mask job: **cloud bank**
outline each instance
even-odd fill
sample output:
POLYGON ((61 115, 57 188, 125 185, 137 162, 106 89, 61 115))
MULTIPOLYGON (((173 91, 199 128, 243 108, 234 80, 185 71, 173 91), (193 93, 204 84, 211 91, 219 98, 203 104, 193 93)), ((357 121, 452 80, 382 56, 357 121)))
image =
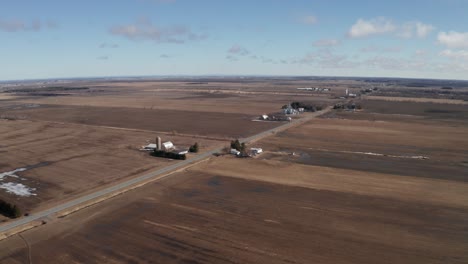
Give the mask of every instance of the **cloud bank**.
POLYGON ((382 16, 377 18, 369 19, 370 20, 362 19, 358 19, 356 23, 352 25, 347 34, 351 38, 362 38, 375 35, 394 34, 399 37, 406 38, 411 38, 415 37, 420 38, 424 38, 428 36, 435 28, 434 26, 417 21, 407 22, 400 25, 396 24, 391 20, 382 16))
POLYGON ((48 21, 44 22, 42 21, 37 19, 30 22, 17 19, 12 19, 8 20, 0 19, 0 31, 8 32, 13 33, 11 32, 31 31, 35 31, 35 32, 39 31, 44 28, 51 29, 57 28, 58 26, 57 22, 52 21, 48 21))
POLYGON ((152 41, 158 43, 176 43, 180 44, 185 43, 189 41, 197 41, 202 40, 207 38, 207 35, 203 34, 199 34, 194 32, 189 28, 185 26, 178 26, 162 27, 153 25, 151 21, 147 19, 142 19, 132 24, 122 25, 118 25, 113 27, 109 30, 111 34, 124 37, 130 40, 137 41, 152 41))
POLYGON ((468 32, 462 32, 451 31, 447 32, 440 32, 437 37, 438 43, 446 46, 449 48, 455 48, 453 49, 460 48, 468 48, 468 32))

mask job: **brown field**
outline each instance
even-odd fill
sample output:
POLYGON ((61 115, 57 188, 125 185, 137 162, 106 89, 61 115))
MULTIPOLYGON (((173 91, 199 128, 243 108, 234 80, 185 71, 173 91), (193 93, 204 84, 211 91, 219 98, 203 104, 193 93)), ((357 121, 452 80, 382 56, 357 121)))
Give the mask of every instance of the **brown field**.
POLYGON ((258 116, 224 113, 166 110, 141 109, 131 108, 76 106, 50 106, 44 105, 40 107, 25 109, 8 111, 8 115, 23 117, 28 120, 54 121, 52 122, 83 124, 87 125, 138 129, 151 131, 210 136, 227 139, 246 137, 276 126, 280 123, 266 122, 251 122, 258 116))
MULTIPOLYGON (((220 176, 215 173, 188 172, 163 182, 152 184, 137 192, 131 192, 91 209, 86 209, 60 221, 23 234, 32 246, 31 252, 34 263, 138 263, 143 262, 166 263, 312 263, 409 263, 462 263, 467 260, 463 250, 466 243, 466 233, 460 231, 468 215, 467 211, 456 207, 382 197, 316 188, 304 188, 297 184, 287 185, 220 176)), ((21 239, 16 237, 0 244, 5 251, 0 256, 1 263, 21 263, 27 261, 27 252, 21 239)))
POLYGON ((0 94, 0 100, 8 100, 15 99, 15 96, 6 94, 0 94))
POLYGON ((466 101, 458 99, 448 99, 428 98, 414 98, 400 97, 380 96, 367 96, 366 99, 373 100, 394 101, 408 102, 427 103, 431 103, 452 104, 457 104, 468 105, 468 101, 466 101))
POLYGON ((226 113, 231 113, 257 116, 261 114, 277 111, 286 103, 297 100, 309 100, 317 102, 334 102, 330 97, 335 93, 342 93, 346 87, 344 84, 316 84, 322 87, 333 87, 331 92, 325 93, 305 92, 295 89, 299 87, 307 87, 312 85, 302 82, 293 82, 282 85, 277 83, 259 82, 250 83, 214 82, 198 84, 194 84, 183 82, 152 82, 130 83, 123 82, 119 83, 97 83, 75 85, 88 87, 91 89, 80 91, 62 92, 63 96, 33 96, 29 93, 19 93, 23 95, 16 99, 17 104, 36 104, 70 106, 116 107, 184 111, 226 113))
MULTIPOLYGON (((103 187, 111 183, 166 166, 176 161, 154 158, 147 153, 137 150, 150 141, 154 142, 157 134, 149 131, 137 131, 68 124, 16 120, 14 121, 0 120, 0 151, 2 158, 0 162, 0 172, 7 172, 18 168, 33 167, 17 174, 26 179, 27 186, 37 189, 36 196, 26 197, 21 197, 1 191, 0 199, 14 201, 26 212, 37 210, 42 206, 47 206, 79 195, 98 187, 103 187)), ((196 141, 206 150, 219 145, 219 141, 196 138, 167 135, 160 135, 163 139, 170 140, 180 147, 188 147, 196 141)))
POLYGON ((468 109, 467 105, 455 104, 431 103, 425 102, 418 103, 414 102, 371 100, 365 98, 361 101, 356 101, 357 103, 362 105, 363 109, 360 114, 356 114, 348 112, 343 112, 337 113, 338 116, 342 116, 348 119, 357 119, 379 121, 392 120, 406 122, 421 122, 426 124, 432 121, 435 126, 455 126, 459 125, 466 126, 468 119, 468 109))
MULTIPOLYGON (((30 254, 34 263, 330 263, 390 263, 468 263, 468 137, 467 108, 463 105, 441 103, 371 100, 355 101, 365 108, 357 112, 337 111, 259 141, 250 147, 263 147, 266 152, 255 158, 239 159, 228 155, 216 157, 159 181, 151 183, 60 219, 52 219, 45 225, 22 233, 22 237, 29 243, 30 251, 21 237, 14 236, 0 242, 0 263, 26 263, 30 254)), ((108 105, 67 106, 49 103, 55 98, 49 97, 36 109, 8 109, 36 121, 8 121, 8 126, 0 126, 1 151, 6 147, 6 153, 16 153, 30 145, 33 149, 20 158, 35 161, 14 166, 24 166, 49 161, 50 165, 32 169, 30 173, 43 173, 35 180, 49 179, 64 190, 70 180, 80 187, 101 177, 111 182, 128 177, 130 172, 146 166, 165 166, 130 147, 151 138, 158 127, 129 118, 134 115, 149 121, 153 112, 163 114, 164 109, 127 106, 123 109, 108 105), (63 171, 84 169, 79 165, 86 164, 86 171, 77 174, 59 175, 63 171), (65 154, 53 152, 61 144, 65 154), (110 149, 117 154, 109 156, 103 155, 110 149), (112 115, 122 117, 121 125, 112 115), (89 174, 81 181, 75 177, 89 174), (121 167, 113 170, 117 162, 121 167), (68 155, 73 158, 63 160, 68 155)), ((246 86, 242 104, 258 111, 269 104, 279 105, 291 95, 277 94, 276 100, 268 87, 264 100, 255 95, 266 83, 225 83, 227 91, 246 86), (266 102, 264 106, 258 108, 253 99, 266 102)), ((216 119, 227 122, 220 135, 209 125, 201 131, 191 124, 186 128, 175 121, 169 126, 181 128, 181 133, 228 137, 229 120, 236 120, 233 116, 247 116, 248 112, 227 104, 226 119, 216 119)), ((210 108, 194 107, 193 112, 207 114, 207 124, 220 114, 210 108)), ((173 93, 173 100, 180 102, 196 102, 193 96, 180 97, 182 91, 173 93)), ((236 99, 219 94, 206 100, 214 104, 236 99)), ((191 144, 195 138, 188 136, 174 136, 173 141, 191 144)), ((310 100, 325 103, 335 102, 331 95, 327 98, 310 96, 310 100)), ((174 119, 180 118, 188 107, 174 112, 165 112, 174 119)), ((197 138, 204 145, 226 144, 220 141, 197 138)), ((272 85, 285 94, 293 85, 287 81, 284 86, 272 85)), ((236 133, 253 133, 262 129, 253 127, 236 133)), ((134 92, 127 84, 119 84, 121 91, 134 92)), ((17 159, 12 157, 0 166, 11 166, 17 159)), ((139 83, 135 88, 148 90, 148 83, 139 83)), ((341 81, 332 86, 340 89, 347 86, 341 81)), ((206 86, 191 89, 212 89, 206 86)), ((39 194, 35 199, 47 197, 39 194)), ((352 81, 351 87, 360 84, 352 81)))
MULTIPOLYGON (((180 82, 137 82, 103 83, 99 82, 52 87, 14 87, 12 93, 1 93, 0 102, 0 118, 13 119, 9 121, 0 119, 0 152, 2 156, 0 163, 0 173, 26 167, 29 170, 16 174, 25 179, 28 187, 36 189, 35 196, 20 197, 0 189, 0 199, 15 203, 25 212, 33 212, 94 190, 165 166, 175 162, 151 157, 137 149, 159 135, 165 140, 171 140, 178 146, 187 147, 196 142, 200 143, 204 150, 226 144, 228 140, 249 136, 281 124, 272 122, 251 122, 262 113, 276 112, 295 95, 296 89, 291 90, 295 93, 289 94, 285 90, 279 95, 262 87, 267 84, 255 84, 251 90, 248 85, 232 83, 214 83, 203 86, 180 82), (257 93, 263 89, 266 93, 272 100, 260 100, 257 93), (250 93, 246 95, 236 95, 237 91, 250 93)), ((9 178, 7 180, 19 183, 20 179, 9 178)))
POLYGON ((460 127, 442 126, 431 123, 427 124, 390 121, 370 121, 339 119, 322 119, 310 123, 298 129, 286 131, 264 141, 269 147, 267 157, 299 164, 318 165, 337 168, 360 170, 370 172, 390 173, 431 178, 464 181, 468 181, 468 172, 465 164, 468 160, 468 155, 466 151, 468 147, 468 140, 465 136, 468 132, 468 126, 460 127), (295 156, 283 154, 295 152, 295 156), (419 155, 428 159, 418 159, 419 155))

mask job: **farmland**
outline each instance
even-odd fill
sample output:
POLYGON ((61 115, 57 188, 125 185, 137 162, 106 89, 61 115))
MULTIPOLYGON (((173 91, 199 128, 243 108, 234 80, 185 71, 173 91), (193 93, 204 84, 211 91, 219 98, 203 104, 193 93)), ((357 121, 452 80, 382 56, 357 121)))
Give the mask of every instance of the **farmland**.
MULTIPOLYGON (((380 96, 352 99, 364 109, 357 111, 334 110, 300 125, 262 139, 248 147, 262 147, 265 153, 253 158, 240 159, 229 155, 213 156, 206 161, 59 219, 49 219, 47 224, 0 241, 0 263, 25 263, 30 255, 35 263, 139 263, 143 262, 172 263, 467 263, 468 173, 468 130, 466 106, 461 99, 427 100, 386 100, 380 96)), ((356 80, 315 80, 313 84, 333 88, 331 93, 303 95, 294 88, 307 85, 306 81, 274 80, 234 81, 212 84, 207 79, 193 82, 84 83, 91 89, 62 91, 75 95, 46 97, 24 95, 9 99, 2 109, 3 115, 17 116, 19 120, 0 120, 1 154, 8 153, 0 163, 2 172, 32 166, 30 170, 18 173, 35 191, 35 196, 16 198, 21 206, 35 211, 124 180, 176 162, 152 157, 137 149, 158 134, 185 147, 199 141, 204 151, 225 146, 233 138, 250 136, 279 125, 273 122, 251 122, 258 114, 274 112, 292 100, 328 105, 339 102, 344 89, 367 84, 356 80), (156 89, 157 93, 153 104, 149 97, 156 89), (39 105, 32 108, 24 105, 39 105)), ((0 199, 10 199, 15 196, 0 192, 0 199)))
MULTIPOLYGON (((0 190, 0 199, 19 205, 23 213, 31 213, 106 187, 167 166, 176 162, 165 159, 156 159, 139 150, 142 146, 154 141, 157 135, 181 148, 187 148, 196 142, 202 146, 202 152, 222 146, 231 139, 247 137, 280 125, 282 122, 251 122, 261 114, 279 111, 281 106, 302 96, 293 89, 281 90, 280 94, 272 89, 265 91, 265 96, 271 100, 264 101, 257 98, 266 83, 256 83, 250 89, 248 84, 226 82, 203 85, 183 82, 157 82, 82 83, 48 87, 28 85, 5 89, 0 98, 0 150, 2 157, 0 164, 0 173, 5 173, 5 190, 0 190)), ((319 98, 309 95, 313 101, 325 104, 334 99, 328 99, 326 95, 319 98)))

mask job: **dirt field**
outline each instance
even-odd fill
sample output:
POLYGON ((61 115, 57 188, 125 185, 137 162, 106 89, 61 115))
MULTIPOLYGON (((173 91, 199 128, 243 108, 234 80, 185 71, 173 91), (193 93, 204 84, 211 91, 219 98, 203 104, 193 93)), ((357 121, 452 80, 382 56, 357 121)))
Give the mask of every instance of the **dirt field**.
POLYGON ((23 117, 28 120, 39 120, 66 123, 84 124, 89 125, 127 128, 138 129, 160 132, 170 132, 194 135, 200 135, 217 137, 226 139, 246 137, 274 127, 281 123, 265 122, 251 122, 258 116, 253 116, 238 114, 216 113, 187 111, 159 110, 129 108, 101 107, 51 106, 41 106, 33 108, 6 111, 9 115, 23 117))
MULTIPOLYGON (((34 263, 316 263, 332 264, 417 263, 425 264, 438 263, 468 264, 468 136, 467 110, 465 105, 439 103, 372 100, 358 101, 365 109, 356 112, 338 111, 259 141, 248 147, 261 147, 266 152, 255 158, 241 159, 229 155, 214 157, 189 169, 80 211, 61 219, 50 219, 46 225, 21 233, 30 246, 30 251, 21 237, 14 236, 0 242, 0 263, 27 263, 29 253, 34 263)), ((146 122, 131 120, 134 115, 151 120, 152 111, 161 113, 161 109, 130 106, 123 110, 110 107, 125 101, 130 92, 145 101, 141 96, 158 87, 142 83, 133 88, 123 83, 109 94, 122 92, 122 101, 113 101, 104 107, 93 101, 94 106, 63 106, 63 102, 33 109, 9 109, 38 120, 45 118, 90 125, 49 123, 42 121, 9 121, 9 126, 0 126, 0 150, 9 153, 22 153, 19 160, 12 156, 0 168, 10 169, 35 164, 33 170, 17 173, 38 181, 44 179, 55 180, 58 190, 91 184, 104 177, 110 182, 130 176, 133 171, 148 167, 148 157, 130 147, 153 137, 151 132, 105 128, 119 121, 111 116, 119 116, 130 127, 146 128, 146 122), (79 171, 79 179, 75 176, 59 174, 71 170, 79 171), (103 155, 110 149, 117 154, 110 156, 103 155), (12 166, 18 160, 33 161, 12 166), (138 157, 141 163, 125 162, 138 157), (108 174, 102 174, 102 167, 109 168, 108 174), (64 146, 60 153, 55 153, 57 146, 64 146)), ((245 116, 247 112, 227 103, 240 99, 232 93, 208 95, 199 91, 195 93, 177 92, 164 98, 180 102, 224 102, 233 116, 245 116)), ((262 86, 269 87, 269 82, 225 83, 226 90, 235 91, 245 86, 246 91, 256 93, 262 86)), ((249 100, 268 101, 256 110, 278 104, 289 95, 279 95, 278 101, 269 101, 271 94, 262 99, 254 94, 244 94, 249 100)), ((277 82, 268 89, 286 92, 298 83, 283 80, 284 86, 277 82)), ((208 113, 207 124, 214 124, 218 114, 198 105, 191 110, 208 113)), ((200 81, 193 84, 183 84, 193 89, 211 89, 210 84, 200 81)), ((345 87, 346 81, 328 82, 336 90, 345 87)), ((191 137, 174 137, 173 142, 193 143, 191 137)), ((209 125, 198 133, 218 136, 209 125)), ((310 97, 321 102, 335 102, 332 98, 310 97)), ((359 89, 360 82, 354 81, 348 84, 351 89, 359 89)), ((216 144, 220 141, 205 140, 202 145, 216 144)), ((85 95, 62 97, 83 100, 85 95)), ((176 88, 179 84, 167 82, 166 86, 176 88)), ((188 125, 187 131, 196 131, 196 127, 188 125)), ((149 125, 148 129, 156 130, 157 126, 149 125)), ((175 121, 171 126, 183 126, 175 121)), ((174 119, 184 115, 174 114, 174 119)), ((151 166, 164 166, 158 163, 151 166)))
MULTIPOLYGON (((202 144, 206 149, 223 144, 232 139, 246 137, 277 126, 281 122, 251 122, 261 114, 275 112, 291 100, 303 97, 296 88, 302 82, 293 82, 287 85, 264 82, 171 82, 157 81, 153 82, 103 82, 56 84, 49 86, 28 84, 2 88, 0 100, 0 152, 2 156, 0 163, 0 177, 4 178, 0 187, 0 198, 20 206, 23 212, 32 212, 53 204, 105 186, 169 164, 167 160, 152 158, 136 149, 159 135, 177 145, 187 147, 195 142, 202 144), (259 93, 265 93, 265 97, 259 97, 259 93), (3 185, 6 178, 9 185, 3 185)), ((329 94, 311 94, 309 102, 327 103, 329 94)))
POLYGON ((433 119, 443 119, 463 121, 468 121, 468 108, 466 105, 454 104, 431 103, 403 102, 394 101, 372 100, 364 100, 362 103, 365 112, 369 112, 383 114, 415 115, 433 119))
POLYGON ((281 106, 292 101, 301 100, 330 103, 334 101, 332 92, 343 93, 345 87, 344 83, 340 84, 316 83, 320 87, 334 87, 331 93, 304 92, 296 89, 298 87, 308 87, 312 84, 305 82, 293 82, 282 85, 277 82, 238 82, 204 82, 192 84, 187 82, 152 82, 84 83, 78 85, 89 87, 89 90, 68 91, 60 96, 43 96, 39 93, 11 93, 20 95, 15 101, 19 104, 38 104, 51 105, 74 106, 115 107, 152 109, 201 112, 230 113, 258 116, 264 113, 268 113, 279 110, 281 106))
POLYGON ((461 181, 468 181, 468 171, 466 165, 468 158, 466 151, 468 147, 468 140, 464 135, 468 133, 468 126, 446 126, 432 123, 421 123, 394 121, 370 121, 337 119, 323 119, 317 120, 295 130, 289 130, 267 139, 261 145, 266 144, 271 153, 267 153, 266 158, 303 164, 327 166, 337 168, 361 170, 369 172, 376 172, 415 176, 439 179, 447 179, 461 181), (296 156, 288 155, 295 151, 296 156))
POLYGON ((379 96, 369 96, 365 99, 372 100, 395 101, 407 102, 428 103, 452 104, 457 104, 468 105, 468 101, 452 99, 447 99, 427 98, 413 98, 399 97, 379 96))
MULTIPOLYGON (((425 182, 415 179, 387 176, 382 182, 372 174, 360 177, 358 173, 337 189, 335 184, 349 177, 341 171, 323 168, 308 167, 302 174, 288 164, 276 164, 252 161, 247 171, 237 169, 245 166, 242 160, 222 158, 220 165, 232 170, 210 168, 215 164, 208 164, 210 173, 200 172, 204 167, 180 174, 162 182, 156 183, 80 212, 59 221, 23 234, 31 246, 31 253, 34 263, 57 263, 70 262, 93 263, 133 263, 146 262, 169 263, 309 263, 313 261, 320 263, 441 263, 463 263, 468 260, 466 253, 467 237, 465 220, 468 215, 466 197, 466 186, 447 183, 425 182), (459 192, 438 201, 440 197, 455 190, 459 192), (427 192, 436 189, 441 195, 428 196, 427 192), (319 177, 324 170, 329 170, 328 174, 319 177)), ((4 251, 0 256, 1 263, 21 263, 27 261, 27 253, 23 241, 17 236, 0 243, 4 251)))
MULTIPOLYGON (((150 132, 113 129, 91 126, 24 121, 12 121, 0 120, 0 152, 2 156, 0 163, 0 173, 11 171, 20 168, 26 168, 28 170, 15 174, 23 179, 4 178, 10 182, 20 182, 30 188, 36 189, 33 196, 23 197, 0 190, 0 199, 14 202, 25 212, 38 209, 69 198, 75 197, 93 189, 152 170, 166 166, 176 161, 150 157, 148 153, 137 150, 150 141, 154 143, 157 134, 150 132)), ((217 146, 222 142, 197 138, 166 135, 160 135, 163 139, 173 141, 176 146, 187 147, 197 142, 206 150, 217 146)))

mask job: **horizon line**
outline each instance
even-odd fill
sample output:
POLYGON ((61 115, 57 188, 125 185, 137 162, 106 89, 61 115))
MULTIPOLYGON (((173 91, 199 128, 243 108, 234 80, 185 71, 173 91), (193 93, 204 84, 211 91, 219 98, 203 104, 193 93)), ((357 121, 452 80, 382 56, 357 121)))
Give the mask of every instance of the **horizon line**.
POLYGON ((452 81, 468 81, 468 79, 450 79, 438 78, 416 77, 398 77, 376 76, 345 76, 339 75, 335 76, 331 75, 282 75, 254 74, 250 75, 222 74, 202 74, 198 75, 182 74, 174 74, 170 75, 126 75, 104 76, 93 76, 71 77, 60 77, 21 79, 12 79, 0 80, 0 83, 21 82, 46 81, 61 81, 84 80, 89 80, 96 79, 94 80, 115 79, 135 79, 139 78, 146 79, 166 79, 189 78, 222 78, 226 77, 237 78, 262 78, 260 77, 279 78, 338 78, 342 79, 351 78, 355 79, 360 78, 373 79, 418 80, 429 80, 452 81))

